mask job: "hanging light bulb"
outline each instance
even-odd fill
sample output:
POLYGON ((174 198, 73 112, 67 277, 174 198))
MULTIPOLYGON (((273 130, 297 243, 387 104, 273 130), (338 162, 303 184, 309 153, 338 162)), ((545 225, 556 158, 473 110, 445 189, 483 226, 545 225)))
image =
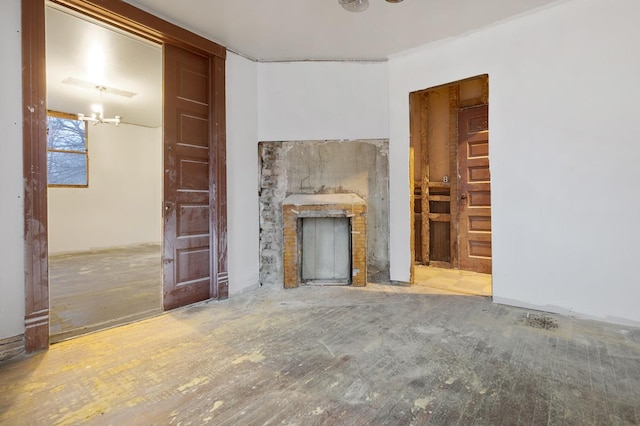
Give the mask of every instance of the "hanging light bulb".
POLYGON ((338 0, 338 3, 346 10, 352 12, 361 12, 367 9, 369 5, 369 0, 338 0))

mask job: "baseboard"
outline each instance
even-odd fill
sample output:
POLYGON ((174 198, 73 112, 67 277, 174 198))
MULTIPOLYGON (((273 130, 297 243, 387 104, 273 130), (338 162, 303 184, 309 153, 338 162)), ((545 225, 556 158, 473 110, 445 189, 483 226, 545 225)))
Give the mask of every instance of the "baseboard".
POLYGON ((507 298, 497 297, 494 295, 492 299, 494 303, 512 306, 539 311, 552 313, 581 319, 597 321, 631 327, 640 327, 640 322, 625 318, 609 316, 603 317, 595 316, 552 305, 538 305, 507 298))
POLYGON ((0 361, 3 361, 25 353, 25 346, 24 335, 18 335, 20 336, 9 337, 11 338, 0 339, 0 361))
POLYGON ((254 283, 236 291, 231 291, 235 289, 231 285, 230 288, 229 297, 233 297, 241 295, 247 293, 259 290, 262 286, 262 285, 258 283, 254 283))

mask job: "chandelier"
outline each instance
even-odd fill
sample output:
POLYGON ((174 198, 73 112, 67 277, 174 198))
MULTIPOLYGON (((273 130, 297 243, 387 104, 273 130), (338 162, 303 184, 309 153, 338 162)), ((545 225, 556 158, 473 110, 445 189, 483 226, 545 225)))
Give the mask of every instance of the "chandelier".
POLYGON ((105 123, 119 125, 122 117, 117 115, 112 118, 104 118, 103 93, 108 89, 104 86, 100 86, 98 85, 94 87, 99 90, 100 96, 100 102, 96 109, 97 110, 89 115, 87 115, 80 113, 77 114, 78 120, 89 122, 95 125, 105 123))

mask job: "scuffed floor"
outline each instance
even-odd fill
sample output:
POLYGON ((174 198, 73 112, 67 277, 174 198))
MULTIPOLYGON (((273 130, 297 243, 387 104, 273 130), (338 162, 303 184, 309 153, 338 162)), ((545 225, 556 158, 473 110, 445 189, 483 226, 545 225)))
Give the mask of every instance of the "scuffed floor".
POLYGON ((199 304, 133 324, 88 335, 54 345, 48 352, 0 364, 0 424, 20 425, 45 424, 168 424, 261 425, 265 424, 436 425, 637 424, 640 420, 640 329, 586 321, 492 304, 487 298, 453 295, 421 285, 412 286, 369 285, 365 288, 337 287, 307 287, 285 291, 270 289, 234 297, 228 301, 199 304))
POLYGON ((50 332, 54 342, 75 336, 156 315, 162 312, 162 288, 161 245, 145 244, 49 256, 49 285, 51 305, 51 315, 50 332))

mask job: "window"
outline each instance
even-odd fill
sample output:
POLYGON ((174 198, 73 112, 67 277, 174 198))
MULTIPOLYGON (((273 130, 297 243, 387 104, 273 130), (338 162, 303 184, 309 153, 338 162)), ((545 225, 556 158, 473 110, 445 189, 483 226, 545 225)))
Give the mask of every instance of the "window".
POLYGON ((88 187, 88 167, 87 134, 86 122, 79 120, 74 115, 48 111, 47 142, 47 159, 48 181, 49 186, 63 186, 88 187))

